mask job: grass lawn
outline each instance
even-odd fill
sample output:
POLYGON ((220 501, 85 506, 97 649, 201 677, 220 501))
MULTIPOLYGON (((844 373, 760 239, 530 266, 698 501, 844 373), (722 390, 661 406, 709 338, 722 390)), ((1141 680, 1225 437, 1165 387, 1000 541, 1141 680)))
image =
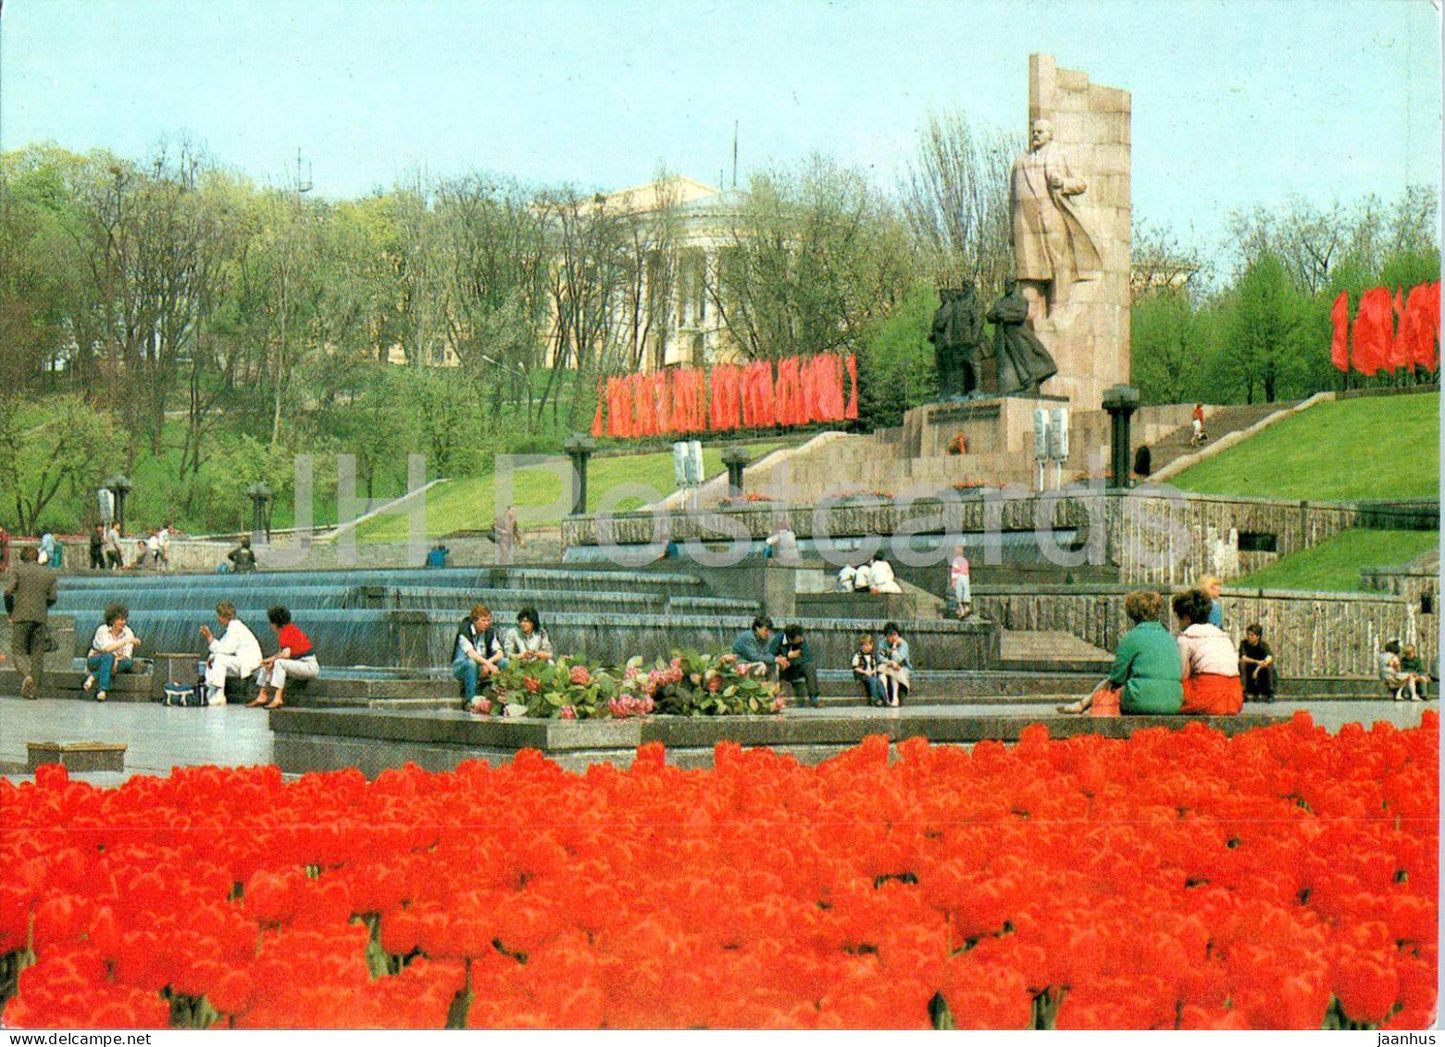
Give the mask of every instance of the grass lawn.
MULTIPOLYGON (((588 511, 601 509, 605 500, 612 511, 625 511, 663 498, 674 491, 672 453, 668 452, 591 459, 588 470, 588 511)), ((459 531, 489 530, 496 515, 496 475, 487 474, 454 480, 434 487, 427 497, 427 537, 440 537, 459 531)), ((543 519, 530 519, 522 512, 523 526, 559 522, 570 507, 559 476, 541 468, 515 471, 511 501, 519 507, 547 507, 543 519)), ((400 516, 381 516, 358 526, 357 539, 362 542, 395 542, 407 539, 407 520, 400 516)), ((709 478, 725 471, 719 449, 704 448, 704 468, 709 478)), ((755 461, 783 444, 763 443, 750 446, 755 461)))
POLYGON ((1440 398, 1438 393, 1363 398, 1322 403, 1273 425, 1252 438, 1181 473, 1170 482, 1184 491, 1291 499, 1326 500, 1437 498, 1440 492, 1440 398))
POLYGON ((1439 533, 1435 531, 1395 531, 1355 530, 1345 532, 1313 548, 1286 556, 1264 569, 1230 583, 1232 587, 1285 589, 1319 591, 1357 591, 1360 587, 1360 572, 1363 567, 1402 565, 1439 544, 1439 533))

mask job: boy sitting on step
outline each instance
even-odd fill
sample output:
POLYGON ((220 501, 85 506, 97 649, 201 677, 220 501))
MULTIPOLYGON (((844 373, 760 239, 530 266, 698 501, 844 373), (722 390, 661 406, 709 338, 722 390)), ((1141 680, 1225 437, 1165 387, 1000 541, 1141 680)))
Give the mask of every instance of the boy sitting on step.
POLYGON ((864 694, 870 705, 881 706, 887 703, 886 691, 879 674, 879 665, 874 648, 874 637, 870 634, 865 633, 860 635, 857 649, 852 658, 853 676, 860 682, 864 694))

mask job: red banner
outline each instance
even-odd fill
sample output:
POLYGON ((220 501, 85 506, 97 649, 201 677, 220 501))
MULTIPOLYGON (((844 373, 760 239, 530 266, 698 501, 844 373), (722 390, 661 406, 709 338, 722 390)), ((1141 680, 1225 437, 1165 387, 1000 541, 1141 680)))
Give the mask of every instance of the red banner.
POLYGON ((1353 363, 1356 370, 1367 376, 1372 376, 1388 364, 1392 340, 1392 323, 1393 303, 1389 292, 1381 286, 1366 292, 1361 298, 1352 330, 1353 363))
POLYGON ((779 362, 757 361, 744 365, 719 364, 709 372, 693 367, 613 377, 599 383, 599 405, 591 429, 594 436, 631 437, 730 431, 740 428, 763 428, 839 422, 859 417, 856 357, 825 353, 806 358, 790 357, 779 362))

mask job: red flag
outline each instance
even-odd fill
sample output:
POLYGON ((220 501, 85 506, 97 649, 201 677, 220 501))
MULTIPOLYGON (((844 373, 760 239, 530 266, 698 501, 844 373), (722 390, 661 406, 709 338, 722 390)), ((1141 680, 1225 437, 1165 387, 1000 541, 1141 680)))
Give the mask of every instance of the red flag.
POLYGON ((1426 283, 1413 287, 1407 299, 1399 338, 1403 338, 1407 360, 1405 366, 1416 366, 1433 371, 1436 361, 1436 333, 1431 302, 1433 297, 1438 309, 1438 298, 1434 297, 1433 285, 1426 283))
POLYGON ((632 386, 634 421, 633 434, 637 436, 656 435, 654 400, 648 374, 635 374, 629 376, 632 386))
POLYGON ((1417 362, 1431 371, 1439 367, 1439 340, 1441 324, 1441 283, 1437 281, 1426 285, 1428 289, 1424 296, 1423 306, 1425 310, 1424 329, 1421 340, 1423 344, 1419 351, 1421 356, 1417 356, 1417 362), (1422 357, 1428 357, 1428 362, 1422 361, 1422 357))
POLYGON ((675 433, 684 433, 690 431, 690 408, 688 378, 688 368, 676 368, 669 373, 670 412, 669 417, 669 431, 675 433))
POLYGON ((739 427, 741 369, 735 365, 725 364, 713 368, 711 374, 710 419, 712 431, 731 431, 739 427))
POLYGON ((702 368, 688 368, 692 399, 690 429, 694 432, 706 431, 708 427, 708 404, 706 398, 706 375, 702 368))
POLYGON ((1331 319, 1333 326, 1333 334, 1331 346, 1331 363, 1337 368, 1343 371, 1349 371, 1349 336, 1348 291, 1341 291, 1334 303, 1331 314, 1331 319))
POLYGON ((776 408, 772 424, 791 426, 798 424, 798 412, 801 398, 799 364, 796 355, 779 362, 774 390, 774 400, 776 408))
POLYGON ((747 428, 771 427, 776 417, 773 380, 771 364, 767 361, 755 361, 743 368, 741 375, 742 399, 742 425, 747 428))
POLYGON ((1400 288, 1398 287, 1393 300, 1394 322, 1395 320, 1394 333, 1385 365, 1392 369, 1406 368, 1410 367, 1410 351, 1406 340, 1405 317, 1405 300, 1400 288))
POLYGON ((597 407, 590 431, 592 438, 602 437, 603 433, 604 382, 598 378, 597 387, 597 407))
POLYGON ((1381 286, 1366 292, 1361 298, 1352 330, 1353 362, 1356 370, 1367 376, 1372 376, 1382 367, 1387 366, 1392 338, 1392 300, 1388 291, 1381 286))
POLYGON ((856 357, 853 353, 847 357, 846 365, 850 381, 851 390, 844 416, 848 419, 858 419, 858 390, 856 357))
POLYGON ((616 377, 609 380, 609 419, 608 430, 610 435, 621 438, 626 438, 632 436, 632 401, 630 380, 626 377, 616 377))
POLYGON ((818 420, 819 405, 818 400, 819 377, 826 366, 826 362, 822 354, 810 358, 800 368, 802 401, 800 406, 801 424, 807 424, 818 420))

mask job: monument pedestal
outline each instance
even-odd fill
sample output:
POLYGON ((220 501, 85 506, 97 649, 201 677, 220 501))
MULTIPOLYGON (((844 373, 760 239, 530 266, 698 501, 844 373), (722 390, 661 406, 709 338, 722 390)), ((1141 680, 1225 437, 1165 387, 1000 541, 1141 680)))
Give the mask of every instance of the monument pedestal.
POLYGON ((1008 396, 927 404, 906 412, 903 426, 903 452, 913 458, 949 455, 949 446, 960 432, 965 436, 967 451, 965 456, 1024 455, 1032 462, 1034 412, 1039 409, 1051 409, 1070 406, 1067 397, 1017 394, 1008 396))

